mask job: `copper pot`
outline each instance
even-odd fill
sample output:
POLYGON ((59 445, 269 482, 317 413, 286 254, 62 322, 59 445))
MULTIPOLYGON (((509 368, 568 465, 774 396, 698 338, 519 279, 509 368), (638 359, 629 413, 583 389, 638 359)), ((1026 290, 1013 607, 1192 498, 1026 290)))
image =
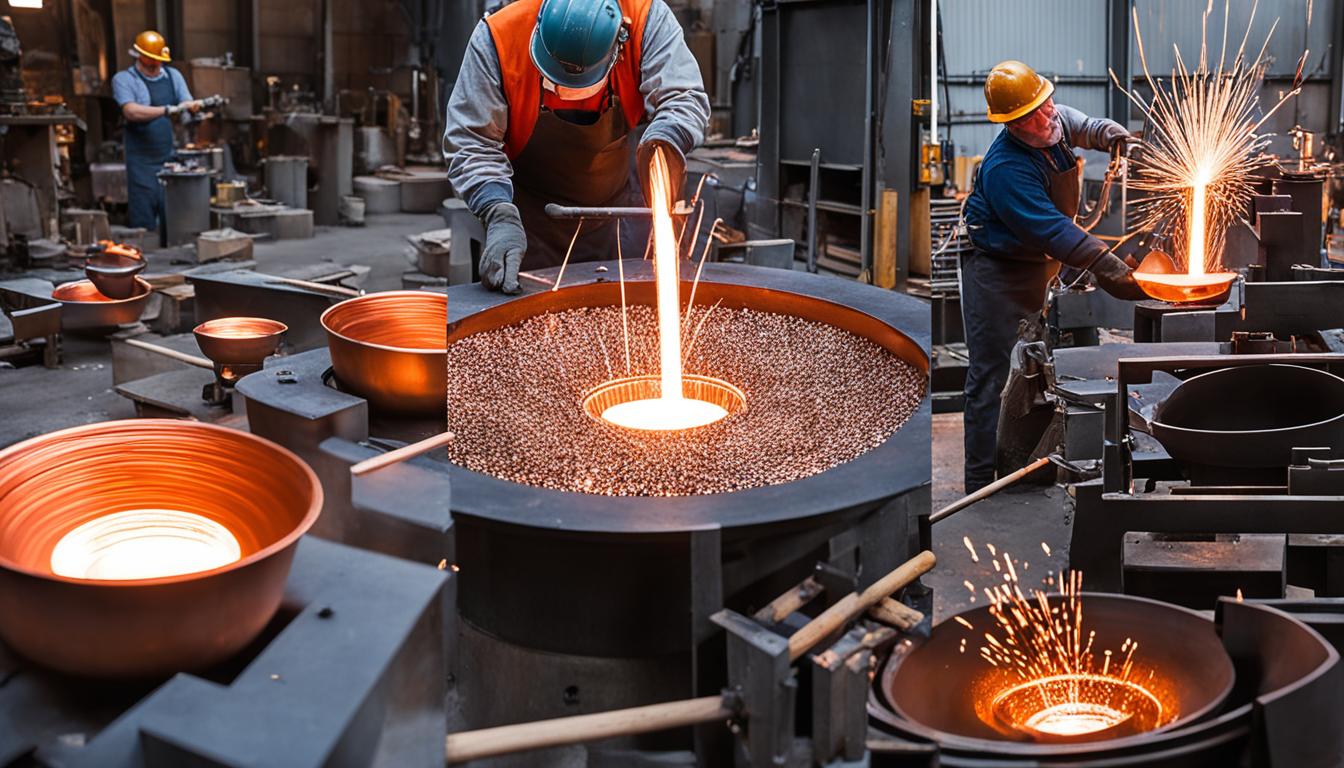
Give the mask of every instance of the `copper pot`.
POLYGON ((326 331, 333 369, 339 384, 369 401, 376 410, 393 413, 420 414, 442 413, 446 410, 447 320, 447 297, 443 294, 415 291, 390 291, 352 298, 328 308, 320 318, 326 331))
MULTIPOLYGON (((145 678, 208 667, 237 653, 261 632, 279 607, 297 541, 314 524, 322 505, 322 491, 314 472, 289 450, 249 433, 191 421, 142 419, 84 425, 33 438, 0 451, 0 639, 19 654, 64 673, 107 678, 145 678), (169 510, 203 519, 236 539, 238 559, 209 569, 166 576, 117 580, 59 575, 52 555, 83 526, 134 510, 169 510)), ((90 548, 97 558, 107 550, 90 548)), ((173 534, 192 532, 176 527, 173 534)))
POLYGON ((194 336, 203 354, 218 365, 234 365, 249 366, 258 365, 280 346, 283 334, 289 329, 284 323, 266 318, 252 317, 226 317, 203 322, 193 329, 194 336))
POLYGON ((64 331, 80 330, 105 329, 138 321, 151 294, 152 286, 142 278, 135 277, 136 292, 126 299, 112 299, 101 293, 91 280, 83 280, 62 284, 53 290, 51 297, 62 304, 61 326, 64 331))
POLYGON ((141 256, 112 252, 106 252, 89 257, 85 265, 85 275, 103 295, 110 299, 119 300, 130 298, 136 294, 138 287, 135 277, 146 268, 147 264, 141 256))

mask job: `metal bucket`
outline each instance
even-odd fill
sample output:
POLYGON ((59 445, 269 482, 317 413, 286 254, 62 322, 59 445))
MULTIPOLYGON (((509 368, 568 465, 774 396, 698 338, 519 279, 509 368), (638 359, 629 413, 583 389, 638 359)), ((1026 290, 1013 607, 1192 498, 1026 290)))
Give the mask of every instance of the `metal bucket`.
MULTIPOLYGON (((289 450, 249 433, 191 421, 140 419, 85 425, 33 438, 0 451, 0 638, 12 649, 38 663, 71 674, 111 678, 144 678, 209 667, 237 653, 262 631, 279 606, 297 542, 318 518, 324 496, 314 472, 289 450), (80 578, 58 574, 57 549, 85 526, 116 514, 165 511, 194 515, 228 531, 238 544, 238 559, 207 570, 146 578, 80 578)), ((115 536, 152 536, 163 529, 140 527, 108 532, 94 542, 101 547, 115 536)), ((171 527, 166 530, 178 537, 197 536, 198 529, 171 527)), ((95 558, 106 557, 107 548, 89 548, 95 558)))

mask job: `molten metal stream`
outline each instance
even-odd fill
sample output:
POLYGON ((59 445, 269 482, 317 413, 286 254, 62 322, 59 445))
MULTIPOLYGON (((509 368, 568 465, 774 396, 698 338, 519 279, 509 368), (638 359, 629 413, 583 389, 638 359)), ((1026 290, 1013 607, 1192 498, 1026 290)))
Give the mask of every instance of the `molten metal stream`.
POLYGON ((660 389, 658 397, 620 402, 605 408, 600 417, 607 422, 630 429, 665 431, 694 428, 717 422, 728 415, 728 411, 716 403, 685 397, 683 391, 681 329, 679 306, 679 250, 669 211, 669 202, 672 197, 666 160, 659 149, 653 159, 650 177, 657 309, 660 356, 660 389))
POLYGON ((1187 272, 1192 277, 1205 275, 1206 231, 1206 200, 1207 180, 1203 171, 1199 171, 1193 183, 1190 209, 1188 213, 1189 225, 1189 247, 1187 259, 1188 265, 1187 272))

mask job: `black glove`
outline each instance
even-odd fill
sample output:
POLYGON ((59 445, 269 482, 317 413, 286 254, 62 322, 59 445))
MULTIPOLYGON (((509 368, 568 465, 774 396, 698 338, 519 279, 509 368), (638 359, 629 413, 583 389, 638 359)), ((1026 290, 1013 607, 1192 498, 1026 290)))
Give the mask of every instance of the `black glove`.
POLYGON ((649 139, 639 145, 636 154, 637 171, 646 202, 651 204, 652 197, 650 177, 652 163, 656 149, 662 149, 668 167, 671 197, 670 204, 674 204, 682 198, 682 189, 685 178, 685 159, 680 150, 669 142, 661 139, 649 139))
POLYGON ((1102 129, 1101 138, 1104 145, 1108 150, 1113 152, 1120 148, 1126 146, 1129 142, 1137 140, 1125 128, 1117 123, 1108 121, 1102 129))
POLYGON ((519 293, 521 289, 518 280, 518 273, 527 248, 527 239, 517 207, 513 203, 500 202, 493 205, 485 211, 483 218, 486 228, 485 242, 479 262, 479 271, 482 283, 488 288, 510 294, 519 293))
POLYGON ((1142 290, 1133 278, 1133 269, 1121 259, 1112 253, 1106 252, 1098 257, 1088 269, 1094 276, 1098 285, 1109 294, 1122 300, 1133 301, 1143 300, 1149 298, 1142 290))

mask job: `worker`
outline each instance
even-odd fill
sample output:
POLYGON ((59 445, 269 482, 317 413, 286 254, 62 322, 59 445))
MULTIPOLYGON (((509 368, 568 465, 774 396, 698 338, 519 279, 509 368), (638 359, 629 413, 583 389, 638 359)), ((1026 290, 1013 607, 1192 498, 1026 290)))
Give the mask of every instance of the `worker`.
POLYGON ((1053 84, 1019 61, 1004 61, 993 68, 984 84, 989 121, 1005 125, 984 156, 963 212, 973 250, 962 256, 960 273, 962 310, 969 360, 964 392, 965 487, 967 494, 994 481, 1000 397, 1007 379, 1020 321, 1041 312, 1049 283, 1063 265, 1090 272, 1103 290, 1124 301, 1144 298, 1128 264, 1075 222, 1081 195, 1081 163, 1073 148, 1116 151, 1132 139, 1127 129, 1112 120, 1088 117, 1076 109, 1053 103, 1053 84))
MULTIPOLYGON (((482 20, 473 31, 447 110, 443 147, 452 186, 487 229, 478 266, 482 282, 489 288, 517 293, 519 270, 560 265, 573 241, 571 261, 610 259, 617 254, 615 219, 583 220, 575 238, 576 220, 550 219, 543 211, 546 203, 592 207, 647 205, 649 166, 656 150, 661 149, 669 165, 672 201, 680 199, 686 154, 702 141, 711 111, 698 66, 684 40, 683 31, 664 0, 518 0, 482 20), (640 124, 648 120, 634 154, 635 175, 631 174, 631 150, 640 124)), ((645 240, 631 236, 639 222, 626 222, 622 239, 636 258, 644 254, 645 240)))
POLYGON ((194 113, 202 109, 202 103, 193 99, 181 74, 177 69, 165 65, 171 61, 170 49, 157 31, 145 30, 136 37, 130 53, 135 59, 131 66, 115 75, 112 82, 113 94, 125 118, 125 160, 127 183, 128 217, 130 226, 159 230, 163 216, 164 200, 157 173, 174 155, 174 138, 171 119, 184 109, 194 113))

